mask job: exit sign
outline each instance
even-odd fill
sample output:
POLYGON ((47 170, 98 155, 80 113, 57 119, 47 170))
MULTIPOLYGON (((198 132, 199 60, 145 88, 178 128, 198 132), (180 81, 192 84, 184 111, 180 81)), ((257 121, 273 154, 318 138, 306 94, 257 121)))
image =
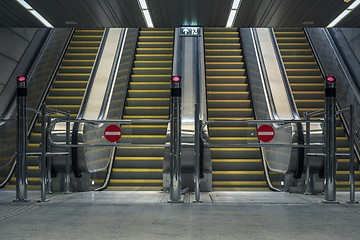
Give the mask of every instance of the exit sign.
POLYGON ((185 37, 194 37, 201 36, 201 28, 199 27, 180 27, 180 31, 179 35, 185 37))

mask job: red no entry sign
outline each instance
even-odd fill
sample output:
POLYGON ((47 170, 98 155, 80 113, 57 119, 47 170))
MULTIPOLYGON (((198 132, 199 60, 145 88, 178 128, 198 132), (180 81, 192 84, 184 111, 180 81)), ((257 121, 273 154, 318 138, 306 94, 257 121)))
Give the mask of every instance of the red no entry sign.
POLYGON ((271 141, 274 137, 275 136, 275 132, 272 126, 265 124, 267 125, 263 125, 258 128, 257 133, 258 139, 263 142, 267 142, 271 141))
POLYGON ((110 142, 116 142, 121 138, 122 134, 122 132, 119 126, 115 125, 110 125, 108 126, 107 126, 104 132, 104 137, 110 142))

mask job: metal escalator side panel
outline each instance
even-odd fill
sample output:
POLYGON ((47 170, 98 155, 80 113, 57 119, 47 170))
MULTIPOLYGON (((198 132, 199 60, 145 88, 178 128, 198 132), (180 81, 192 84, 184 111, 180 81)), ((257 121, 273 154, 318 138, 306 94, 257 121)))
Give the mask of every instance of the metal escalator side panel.
MULTIPOLYGON (((84 110, 83 118, 90 120, 99 120, 106 119, 109 111, 110 102, 115 83, 115 79, 121 59, 122 50, 124 46, 125 41, 123 41, 126 36, 125 29, 115 28, 117 29, 109 29, 105 45, 100 58, 99 66, 95 74, 93 86, 84 110)), ((82 172, 91 173, 97 172, 107 169, 114 156, 115 148, 107 147, 99 147, 95 148, 78 148, 79 156, 85 157, 77 161, 81 163, 82 172)), ((95 125, 89 124, 84 124, 78 134, 82 143, 100 143, 106 143, 106 141, 103 137, 105 126, 104 124, 95 125)))
MULTIPOLYGON (((310 45, 311 45, 314 56, 321 70, 323 75, 333 75, 340 79, 337 83, 337 109, 347 108, 351 104, 353 104, 355 109, 359 109, 359 93, 355 82, 356 72, 359 72, 359 64, 355 61, 351 61, 355 59, 354 54, 345 40, 343 35, 340 29, 313 29, 309 28, 304 30, 310 45)), ((344 153, 349 153, 349 133, 348 128, 349 115, 346 113, 341 115, 335 120, 337 121, 336 126, 337 152, 344 153)), ((345 157, 339 157, 337 167, 336 181, 338 190, 349 190, 349 158, 345 157)), ((359 111, 354 111, 354 126, 359 126, 359 111)), ((359 157, 358 152, 359 146, 359 142, 355 141, 355 149, 357 160, 359 157)), ((360 177, 359 173, 355 171, 355 179, 358 181, 360 177)), ((358 161, 356 161, 356 166, 358 166, 358 161)))

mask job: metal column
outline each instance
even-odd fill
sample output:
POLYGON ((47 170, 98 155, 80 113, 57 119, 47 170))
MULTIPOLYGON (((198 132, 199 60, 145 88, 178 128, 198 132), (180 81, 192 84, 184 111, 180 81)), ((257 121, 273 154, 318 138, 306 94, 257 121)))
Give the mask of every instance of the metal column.
POLYGON ((27 105, 26 101, 27 97, 26 78, 25 76, 18 76, 17 79, 17 140, 17 158, 16 181, 16 201, 27 201, 27 189, 28 185, 27 176, 27 161, 26 157, 27 153, 26 149, 27 145, 27 126, 26 105, 27 105))
POLYGON ((336 78, 332 76, 326 76, 325 79, 325 139, 324 137, 325 145, 325 151, 324 174, 324 192, 325 190, 324 202, 336 202, 336 182, 335 180, 337 167, 336 150, 336 87, 336 78))
POLYGON ((173 77, 171 85, 170 115, 170 127, 171 131, 170 152, 171 159, 170 168, 170 179, 171 177, 170 186, 170 198, 169 202, 173 203, 176 202, 182 202, 181 199, 181 86, 180 81, 181 77, 173 77), (174 78, 178 78, 177 82, 176 82, 174 78))

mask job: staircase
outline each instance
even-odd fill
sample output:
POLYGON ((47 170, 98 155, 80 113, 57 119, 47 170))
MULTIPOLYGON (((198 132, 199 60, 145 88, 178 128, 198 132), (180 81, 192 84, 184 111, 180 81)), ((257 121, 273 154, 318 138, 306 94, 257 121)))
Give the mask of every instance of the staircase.
MULTIPOLYGON (((254 115, 249 86, 248 84, 238 29, 232 28, 205 28, 204 31, 206 78, 208 115, 208 120, 250 120, 254 119, 254 115)), ((211 147, 211 153, 213 184, 213 189, 221 191, 256 190, 267 190, 260 150, 259 148, 252 148, 228 147, 227 144, 236 143, 244 143, 257 142, 257 138, 251 134, 256 132, 256 127, 244 125, 225 123, 217 123, 209 125, 209 137, 211 143, 223 144, 223 147, 211 147)))
MULTIPOLYGON (((324 89, 324 81, 316 60, 313 54, 304 32, 302 29, 275 29, 274 31, 281 55, 286 71, 297 108, 301 117, 303 117, 306 112, 311 112, 324 109, 325 100, 324 89)), ((338 190, 345 190, 349 189, 349 182, 348 178, 349 174, 349 159, 342 157, 338 159, 338 168, 336 180, 338 190)), ((348 153, 349 149, 348 138, 340 118, 337 118, 336 123, 336 134, 337 148, 336 152, 341 153, 348 153)), ((360 179, 360 172, 356 170, 356 179, 360 179)))
MULTIPOLYGON (((123 115, 123 119, 137 120, 138 119, 147 119, 151 120, 158 119, 169 119, 170 87, 170 81, 172 66, 173 44, 173 39, 174 31, 171 29, 141 29, 139 34, 131 78, 129 82, 127 95, 123 115)), ((165 144, 167 124, 132 124, 122 126, 123 132, 122 141, 133 144, 133 146, 121 146, 117 148, 108 190, 151 190, 160 191, 163 187, 163 163, 165 146, 136 146, 136 144, 165 144)))
MULTIPOLYGON (((78 113, 89 79, 99 48, 103 36, 104 30, 75 30, 74 34, 56 75, 53 83, 45 100, 47 107, 63 111, 70 111, 71 115, 71 119, 75 119, 78 113)), ((29 189, 40 189, 40 181, 39 156, 29 156, 27 159, 28 163, 27 170, 29 189)), ((28 148, 28 152, 40 152, 41 132, 41 119, 38 118, 29 139, 28 148)), ((12 177, 6 187, 9 188, 15 188, 16 184, 16 178, 12 177)))

